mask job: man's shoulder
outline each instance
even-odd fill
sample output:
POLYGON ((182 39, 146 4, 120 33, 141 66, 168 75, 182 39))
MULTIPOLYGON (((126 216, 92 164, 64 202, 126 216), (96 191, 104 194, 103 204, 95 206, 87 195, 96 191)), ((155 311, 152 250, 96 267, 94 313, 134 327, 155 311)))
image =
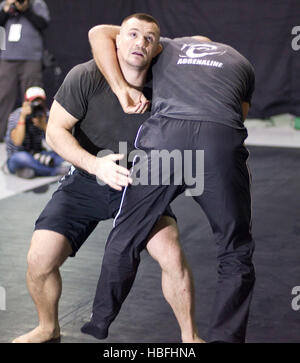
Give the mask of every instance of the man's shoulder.
POLYGON ((78 84, 78 83, 82 85, 87 84, 94 84, 94 85, 103 83, 104 78, 97 66, 94 60, 89 60, 89 61, 79 64, 75 65, 68 73, 66 77, 65 82, 69 82, 73 83, 78 84))
POLYGON ((19 107, 14 110, 13 111, 10 115, 10 117, 14 117, 19 115, 21 113, 22 109, 22 107, 19 107))
MULTIPOLYGON (((200 41, 199 36, 198 38, 194 36, 184 36, 180 37, 172 38, 165 37, 161 37, 160 40, 161 43, 169 44, 173 44, 174 45, 180 43, 193 42, 195 43, 200 41)), ((201 38, 203 38, 202 42, 207 41, 208 38, 204 37, 201 38)))
POLYGON ((220 44, 226 51, 230 56, 232 58, 233 64, 238 65, 248 72, 255 74, 254 73, 254 68, 253 66, 247 58, 238 50, 229 45, 220 43, 216 43, 216 44, 220 44))
POLYGON ((86 74, 93 75, 97 75, 100 77, 102 77, 102 75, 95 62, 92 58, 91 60, 88 61, 83 63, 78 64, 73 67, 71 71, 75 72, 73 73, 86 74))
POLYGON ((160 42, 163 46, 164 47, 167 45, 172 43, 173 41, 173 39, 166 37, 160 37, 160 42))
POLYGON ((78 119, 82 119, 82 115, 81 111, 86 107, 88 103, 94 96, 102 93, 105 88, 107 83, 97 67, 95 62, 92 60, 78 64, 69 71, 54 98, 71 114, 78 119), (72 110, 70 105, 72 102, 72 110))
POLYGON ((176 49, 177 52, 181 47, 185 46, 190 45, 188 46, 195 45, 203 45, 208 43, 210 44, 212 43, 208 38, 204 37, 199 38, 201 37, 187 36, 183 36, 181 37, 173 38, 161 37, 160 40, 161 45, 162 43, 163 49, 176 49))

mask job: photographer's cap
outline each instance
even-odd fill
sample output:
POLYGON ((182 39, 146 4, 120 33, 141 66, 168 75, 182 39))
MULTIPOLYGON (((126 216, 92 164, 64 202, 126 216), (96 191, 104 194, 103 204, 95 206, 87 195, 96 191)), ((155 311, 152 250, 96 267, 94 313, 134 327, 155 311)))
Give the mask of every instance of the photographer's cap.
POLYGON ((32 101, 37 98, 41 98, 45 100, 46 99, 46 95, 44 90, 40 87, 31 87, 29 88, 28 88, 25 94, 25 100, 28 101, 32 101))

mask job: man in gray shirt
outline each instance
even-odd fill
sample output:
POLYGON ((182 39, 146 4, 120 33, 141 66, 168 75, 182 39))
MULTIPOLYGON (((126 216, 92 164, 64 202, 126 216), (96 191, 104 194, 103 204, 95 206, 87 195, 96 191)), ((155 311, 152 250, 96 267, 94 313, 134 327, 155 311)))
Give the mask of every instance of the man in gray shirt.
MULTIPOLYGON (((164 49, 152 69, 153 83, 152 116, 144 122, 137 133, 135 146, 145 153, 138 166, 134 165, 132 174, 134 181, 123 193, 122 202, 111 233, 107 242, 95 298, 91 320, 82 327, 82 332, 101 338, 101 334, 107 334, 110 325, 117 315, 133 283, 138 266, 139 253, 144 247, 144 239, 167 204, 189 187, 194 200, 200 205, 207 217, 215 237, 217 247, 218 271, 218 283, 213 307, 208 340, 212 342, 244 342, 255 278, 255 273, 252 258, 255 246, 251 231, 251 211, 250 176, 247 164, 249 154, 244 144, 248 132, 243 123, 249 109, 255 81, 254 70, 248 60, 230 46, 210 41, 202 37, 185 37, 172 40, 164 38, 160 41, 164 49), (171 163, 164 168, 162 163, 156 162, 158 153, 167 152, 171 155, 179 154, 179 161, 171 163), (188 169, 196 176, 193 187, 185 177, 188 169), (118 255, 122 256, 122 264, 128 275, 118 273, 118 255), (147 176, 142 183, 137 183, 136 170, 147 176), (109 276, 114 276, 114 292, 109 291, 109 276), (197 153, 203 151, 203 159, 197 157, 197 153), (110 293, 116 298, 109 301, 110 293)), ((95 28, 90 38, 95 59, 103 74, 114 89, 121 103, 130 97, 134 100, 133 105, 143 102, 141 94, 134 98, 126 91, 128 87, 110 51, 115 52, 114 44, 116 27, 95 28)))
POLYGON ((2 141, 6 130, 8 117, 14 108, 18 93, 18 83, 20 87, 21 96, 25 94, 26 89, 32 86, 42 86, 42 64, 41 64, 43 49, 42 31, 46 28, 50 19, 48 7, 43 0, 7 0, 0 3, 0 26, 4 27, 6 36, 5 49, 0 52, 0 141, 2 141))

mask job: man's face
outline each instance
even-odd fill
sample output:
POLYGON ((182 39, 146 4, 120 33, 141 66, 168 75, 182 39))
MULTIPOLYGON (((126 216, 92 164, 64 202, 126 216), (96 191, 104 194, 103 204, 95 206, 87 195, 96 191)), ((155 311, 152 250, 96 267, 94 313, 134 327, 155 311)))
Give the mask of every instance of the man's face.
POLYGON ((121 28, 120 33, 117 37, 117 41, 118 55, 120 59, 129 65, 136 68, 143 69, 149 65, 151 61, 159 52, 159 30, 156 24, 133 18, 131 18, 123 24, 121 28))

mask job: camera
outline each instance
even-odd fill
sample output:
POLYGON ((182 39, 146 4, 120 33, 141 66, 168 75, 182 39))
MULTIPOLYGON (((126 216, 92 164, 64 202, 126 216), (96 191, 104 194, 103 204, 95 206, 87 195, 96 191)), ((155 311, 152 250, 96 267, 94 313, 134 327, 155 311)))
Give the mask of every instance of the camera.
POLYGON ((15 15, 15 17, 18 13, 19 15, 19 10, 17 8, 15 4, 17 1, 20 5, 25 4, 23 3, 27 0, 16 0, 15 3, 11 4, 10 9, 9 7, 9 12, 11 15, 15 15))
POLYGON ((31 104, 31 116, 32 118, 37 117, 41 117, 45 115, 46 115, 46 113, 45 106, 38 101, 32 101, 31 104))
POLYGON ((33 155, 34 159, 36 160, 42 164, 49 167, 53 167, 55 166, 55 162, 54 158, 50 155, 49 155, 42 153, 36 153, 34 154, 33 155))

